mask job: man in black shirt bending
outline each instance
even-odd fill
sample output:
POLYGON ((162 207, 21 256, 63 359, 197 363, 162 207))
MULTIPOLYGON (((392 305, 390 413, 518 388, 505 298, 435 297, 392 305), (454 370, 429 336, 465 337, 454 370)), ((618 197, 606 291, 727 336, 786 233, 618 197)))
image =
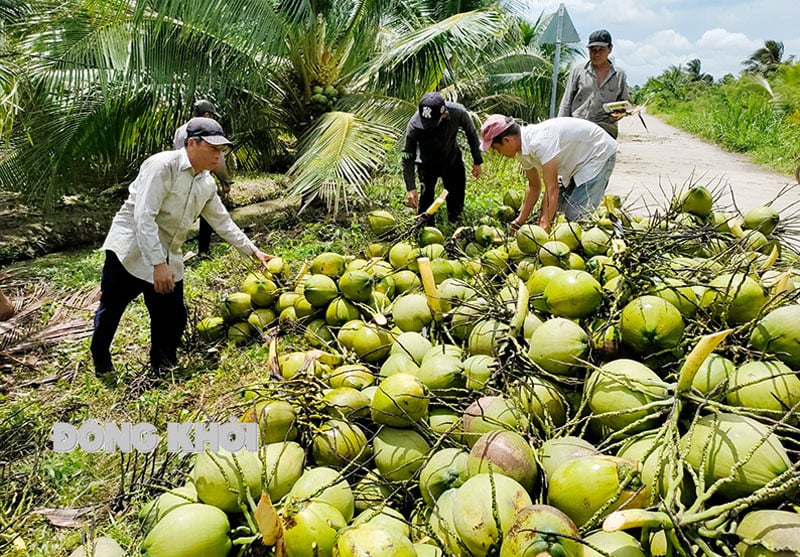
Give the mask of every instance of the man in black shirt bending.
POLYGON ((471 173, 474 178, 479 178, 481 173, 482 156, 478 134, 466 109, 461 104, 445 101, 439 92, 424 94, 420 102, 419 109, 408 122, 402 154, 403 176, 408 195, 408 205, 417 208, 419 213, 423 212, 433 203, 436 182, 440 177, 448 194, 447 200, 448 220, 455 224, 459 219, 463 210, 466 181, 465 170, 461 151, 457 142, 457 132, 461 128, 466 135, 473 161, 471 173), (421 185, 421 193, 418 193, 414 173, 416 165, 421 185))

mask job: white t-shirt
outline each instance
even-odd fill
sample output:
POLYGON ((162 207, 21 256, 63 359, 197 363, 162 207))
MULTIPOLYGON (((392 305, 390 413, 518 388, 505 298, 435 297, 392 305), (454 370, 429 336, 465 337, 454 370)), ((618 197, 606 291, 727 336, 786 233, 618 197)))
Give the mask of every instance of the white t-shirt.
POLYGON ((581 119, 569 117, 557 117, 533 125, 523 126, 521 130, 521 150, 515 157, 526 171, 535 168, 541 171, 543 165, 554 159, 558 162, 558 173, 563 179, 564 185, 568 184, 573 177, 577 185, 583 184, 598 175, 608 159, 617 153, 618 144, 608 133, 594 123, 581 119))

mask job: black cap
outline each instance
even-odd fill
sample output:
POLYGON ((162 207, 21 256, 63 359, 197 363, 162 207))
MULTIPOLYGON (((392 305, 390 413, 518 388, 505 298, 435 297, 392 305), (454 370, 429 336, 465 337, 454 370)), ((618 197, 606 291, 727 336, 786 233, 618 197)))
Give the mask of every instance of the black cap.
POLYGON ((220 117, 218 113, 217 113, 215 105, 211 101, 204 99, 198 99, 192 106, 192 116, 202 116, 207 113, 211 114, 216 118, 220 117))
POLYGON ((435 127, 439 124, 441 117, 446 111, 445 101, 442 95, 438 91, 424 94, 419 104, 419 113, 421 124, 424 129, 431 129, 435 127))
POLYGON ((603 29, 592 32, 589 37, 587 47, 600 46, 604 46, 608 47, 612 46, 612 38, 610 33, 606 29, 603 29))
POLYGON ((187 138, 201 138, 208 143, 215 145, 231 145, 230 141, 224 137, 224 132, 222 127, 217 121, 210 118, 196 117, 189 120, 187 124, 187 138))

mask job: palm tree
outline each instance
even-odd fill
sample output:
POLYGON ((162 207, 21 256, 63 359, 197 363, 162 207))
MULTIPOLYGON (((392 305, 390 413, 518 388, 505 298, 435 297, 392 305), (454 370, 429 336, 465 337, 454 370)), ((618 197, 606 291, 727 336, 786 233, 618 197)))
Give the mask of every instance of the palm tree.
POLYGON ((701 63, 700 59, 692 59, 686 63, 686 73, 690 82, 694 83, 699 82, 710 84, 713 82, 713 76, 710 75, 701 71, 701 63))
POLYGON ((764 46, 757 50, 746 60, 742 62, 745 66, 744 72, 761 73, 766 75, 774 72, 783 63, 784 45, 782 41, 766 40, 764 46))

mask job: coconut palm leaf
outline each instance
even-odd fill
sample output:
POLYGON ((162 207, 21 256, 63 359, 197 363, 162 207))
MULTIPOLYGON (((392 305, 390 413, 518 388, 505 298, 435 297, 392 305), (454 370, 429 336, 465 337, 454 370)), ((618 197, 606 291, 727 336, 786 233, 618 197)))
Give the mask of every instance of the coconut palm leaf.
POLYGON ((302 153, 291 167, 288 173, 292 180, 291 193, 302 195, 306 204, 321 195, 335 213, 339 208, 339 196, 344 188, 349 188, 360 197, 366 197, 364 187, 378 169, 383 156, 386 138, 394 135, 393 128, 362 119, 352 113, 342 112, 331 112, 324 115, 319 122, 301 141, 299 149, 302 153))

